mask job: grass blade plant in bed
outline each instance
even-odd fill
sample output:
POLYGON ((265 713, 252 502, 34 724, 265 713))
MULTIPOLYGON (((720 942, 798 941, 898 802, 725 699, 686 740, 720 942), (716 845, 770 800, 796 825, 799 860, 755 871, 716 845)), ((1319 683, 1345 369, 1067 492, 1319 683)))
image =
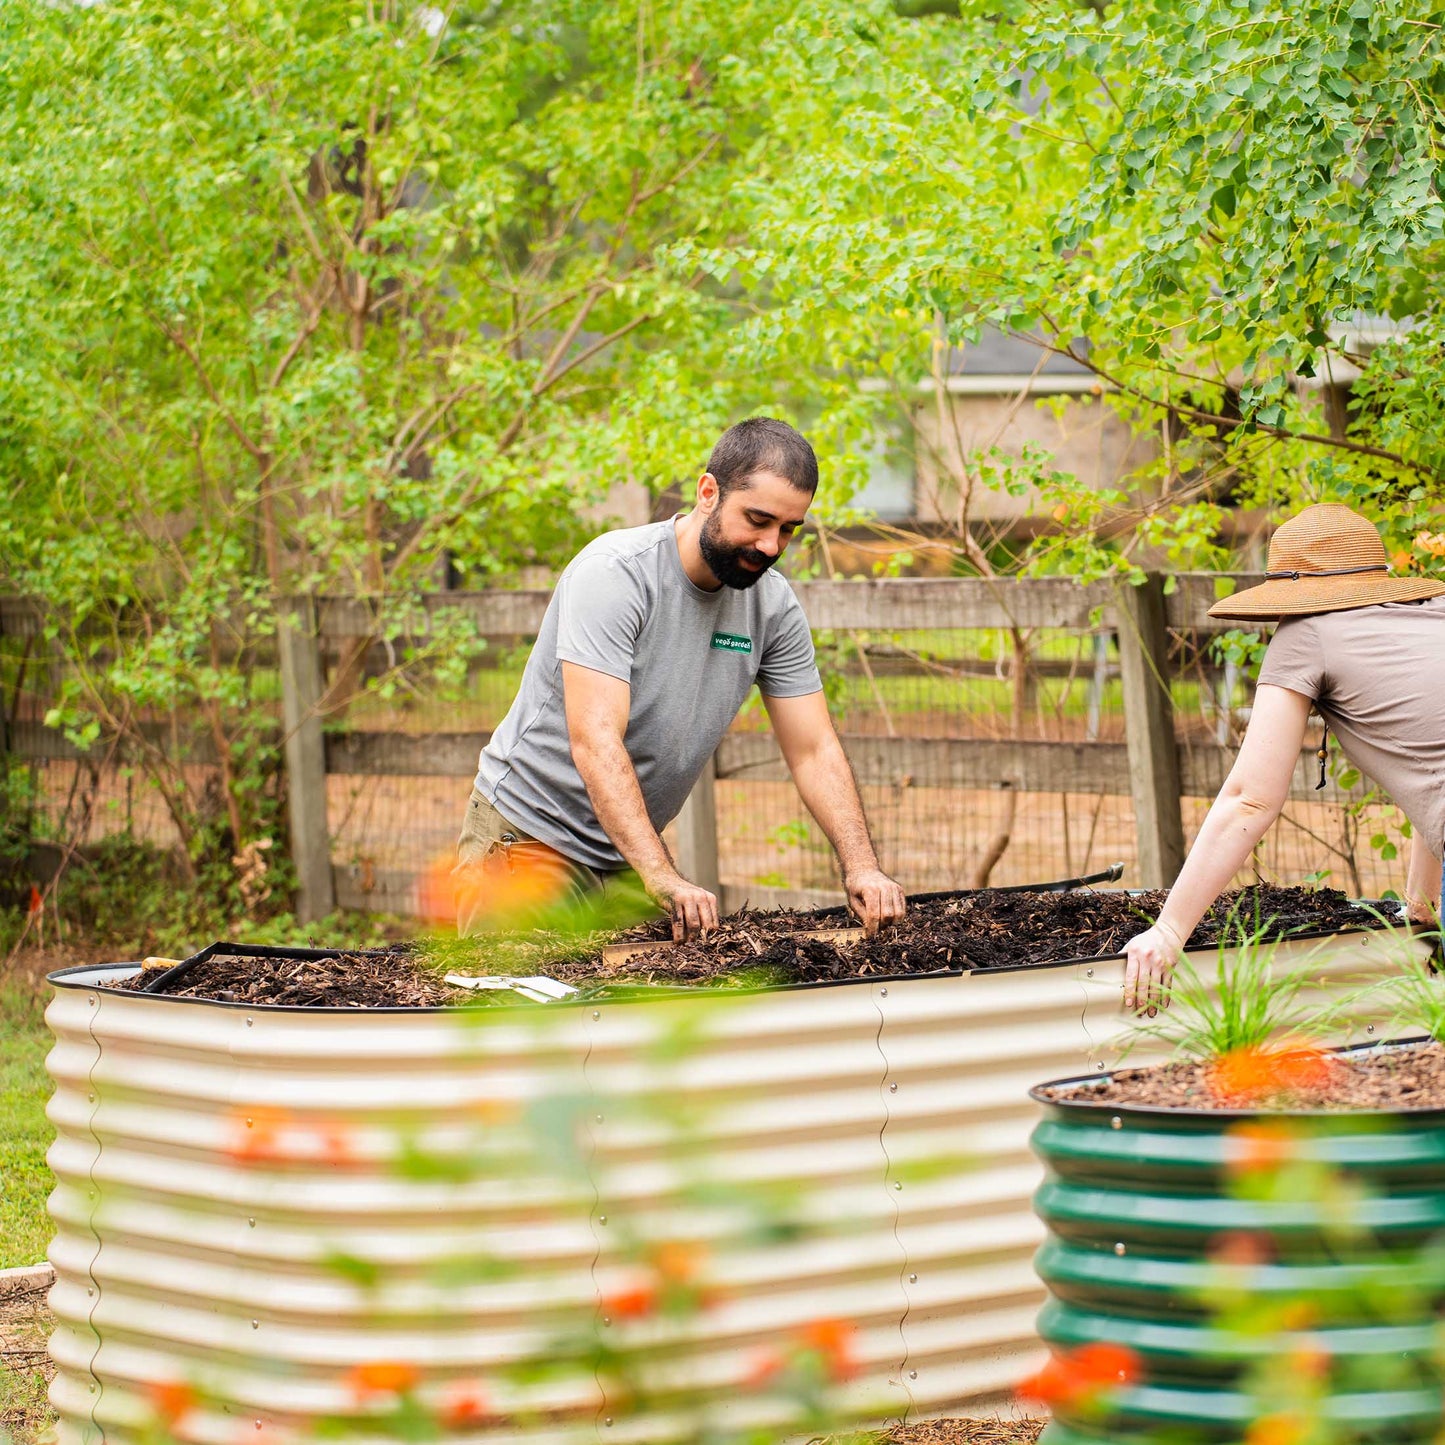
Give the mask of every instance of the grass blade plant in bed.
POLYGON ((1221 939, 1212 976, 1204 972, 1187 956, 1181 959, 1171 982, 1169 1007, 1156 1019, 1140 1019, 1130 1048, 1148 1038, 1169 1046, 1178 1057, 1205 1061, 1248 1049, 1261 1049, 1301 1030, 1312 1018, 1313 1011, 1299 997, 1311 981, 1311 961, 1307 959, 1289 967, 1277 968, 1278 942, 1266 942, 1267 923, 1246 936, 1221 939))

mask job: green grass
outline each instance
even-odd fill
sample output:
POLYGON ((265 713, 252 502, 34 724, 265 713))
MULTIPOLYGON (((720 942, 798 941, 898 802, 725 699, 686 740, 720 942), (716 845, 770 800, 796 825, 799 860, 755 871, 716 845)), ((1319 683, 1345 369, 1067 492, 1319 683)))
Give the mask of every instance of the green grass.
POLYGON ((44 1205, 54 1182, 44 1157, 54 1133, 43 1111, 52 1088, 43 1063, 51 1041, 43 1020, 44 990, 12 982, 0 986, 0 1269, 41 1262, 52 1231, 44 1205))

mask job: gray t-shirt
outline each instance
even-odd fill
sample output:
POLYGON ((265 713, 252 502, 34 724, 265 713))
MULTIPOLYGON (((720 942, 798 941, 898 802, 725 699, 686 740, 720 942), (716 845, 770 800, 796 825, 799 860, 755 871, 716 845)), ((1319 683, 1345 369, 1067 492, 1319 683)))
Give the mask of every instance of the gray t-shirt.
POLYGON ((809 625, 791 588, 782 576, 769 571, 750 589, 700 590, 684 573, 672 520, 604 534, 583 549, 561 575, 525 669, 517 698, 481 754, 476 786, 507 820, 578 862, 604 871, 627 866, 600 824, 572 757, 565 715, 561 662, 571 662, 630 683, 631 695, 625 746, 635 768, 650 821, 659 831, 675 817, 756 680, 764 695, 795 698, 822 690, 809 625))
POLYGON ((1388 603, 1282 620, 1269 644, 1258 681, 1287 688, 1313 699, 1352 765, 1387 792, 1437 858, 1445 844, 1445 713, 1440 700, 1445 674, 1445 600, 1444 596, 1417 602, 1388 603))

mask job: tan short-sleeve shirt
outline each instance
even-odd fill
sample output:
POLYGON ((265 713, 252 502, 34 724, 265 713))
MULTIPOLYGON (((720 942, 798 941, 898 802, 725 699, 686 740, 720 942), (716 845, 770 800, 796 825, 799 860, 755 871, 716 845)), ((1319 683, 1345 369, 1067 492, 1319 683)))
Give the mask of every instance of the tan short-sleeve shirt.
POLYGON ((1283 620, 1268 647, 1258 682, 1285 687, 1311 698, 1337 738, 1347 758, 1362 773, 1387 792, 1437 858, 1445 851, 1445 600, 1445 595, 1420 602, 1389 603, 1283 620))

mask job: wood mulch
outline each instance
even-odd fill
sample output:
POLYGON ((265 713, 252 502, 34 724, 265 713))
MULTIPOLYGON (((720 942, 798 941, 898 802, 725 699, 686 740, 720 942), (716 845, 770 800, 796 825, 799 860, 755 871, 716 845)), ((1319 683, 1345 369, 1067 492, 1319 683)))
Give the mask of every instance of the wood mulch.
POLYGON ((1228 1062, 1185 1060, 1147 1068, 1117 1070, 1097 1081, 1042 1091, 1049 1100, 1212 1110, 1247 1107, 1279 1111, 1348 1112, 1445 1110, 1445 1046, 1422 1040, 1340 1053, 1269 1051, 1228 1062))
MULTIPOLYGON (((660 956, 636 957, 609 966, 596 959, 575 959, 553 972, 564 981, 611 979, 659 984, 706 984, 746 971, 791 983, 1021 966, 1114 955, 1156 919, 1168 894, 1161 890, 1137 893, 1081 890, 1066 893, 990 891, 912 904, 905 920, 872 938, 839 942, 795 937, 798 929, 847 925, 848 917, 745 910, 729 916, 709 938, 678 945, 660 956)), ((1351 904, 1342 891, 1257 886, 1222 895, 1189 938, 1188 947, 1197 948, 1261 933, 1273 939, 1297 932, 1370 927, 1378 922, 1369 911, 1351 904)), ((637 941, 666 939, 669 935, 666 919, 624 934, 637 941)))
MULTIPOLYGON (((467 996, 464 991, 448 985, 403 950, 347 953, 325 958, 259 958, 219 953, 192 966, 162 990, 166 995, 234 1003, 299 1007, 425 1007, 452 1003, 467 996)), ((167 965, 148 969, 125 987, 140 990, 164 972, 167 965)))
MULTIPOLYGON (((1167 894, 1080 890, 1067 893, 987 891, 913 904, 905 920, 874 937, 837 942, 799 937, 799 929, 843 926, 847 918, 783 910, 732 914, 712 935, 654 953, 605 964, 598 952, 551 957, 539 948, 526 972, 542 973, 580 987, 608 984, 727 986, 740 982, 778 984, 991 969, 1114 955, 1157 916, 1167 894)), ((244 1004, 307 1007, 424 1007, 448 1003, 506 1001, 467 993, 444 983, 439 975, 451 971, 516 972, 487 957, 479 941, 475 958, 461 970, 455 944, 444 966, 429 969, 424 953, 401 944, 393 951, 344 954, 331 959, 257 958, 218 955, 195 966, 163 990, 166 994, 244 1004)), ((1338 891, 1258 887, 1224 895, 1192 935, 1188 946, 1201 947, 1262 933, 1266 936, 1368 927, 1377 921, 1338 891)), ((629 941, 664 940, 668 924, 663 920, 619 936, 629 941)), ((156 974, 148 973, 126 987, 139 988, 156 974)))

